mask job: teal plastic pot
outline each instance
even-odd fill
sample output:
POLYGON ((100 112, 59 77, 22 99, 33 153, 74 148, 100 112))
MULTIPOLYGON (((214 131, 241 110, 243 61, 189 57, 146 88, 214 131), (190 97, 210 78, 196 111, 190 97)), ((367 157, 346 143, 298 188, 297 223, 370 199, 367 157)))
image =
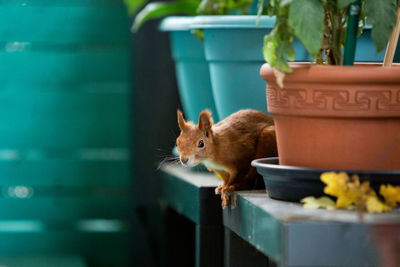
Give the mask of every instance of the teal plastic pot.
MULTIPOLYGON (((262 17, 260 21, 260 26, 256 28, 256 16, 237 16, 198 16, 194 24, 193 28, 204 29, 204 42, 206 58, 209 64, 212 87, 217 111, 221 119, 222 119, 239 110, 249 108, 259 110, 266 112, 265 83, 259 75, 259 69, 265 61, 262 52, 264 34, 268 34, 274 25, 275 19, 268 17, 262 17)), ((309 59, 306 53, 296 41, 295 45, 297 58, 303 61, 309 59)))
POLYGON ((214 121, 218 121, 218 114, 216 110, 211 85, 209 67, 204 55, 204 46, 202 42, 189 31, 195 17, 169 17, 161 21, 160 30, 170 32, 172 54, 175 64, 178 87, 180 97, 186 119, 197 123, 199 114, 202 110, 207 109, 211 111, 213 115, 214 121))
MULTIPOLYGON (((385 54, 385 50, 382 51, 378 53, 376 52, 376 48, 371 36, 371 31, 372 27, 368 25, 364 28, 362 35, 357 39, 357 42, 355 54, 355 61, 358 62, 383 62, 385 54)), ((400 53, 397 52, 394 57, 394 62, 398 63, 399 61, 400 63, 400 53)), ((399 50, 398 48, 400 43, 399 42, 396 51, 400 51, 399 50)))
MULTIPOLYGON (((260 66, 265 62, 262 51, 264 35, 268 34, 272 29, 275 22, 275 18, 266 16, 262 16, 258 27, 256 25, 256 16, 198 16, 193 24, 193 29, 204 29, 204 42, 206 59, 209 63, 211 80, 215 103, 220 120, 239 110, 249 108, 263 111, 267 111, 267 106, 265 92, 265 83, 259 75, 260 66)), ((370 30, 367 28, 359 39, 356 50, 356 61, 383 61, 384 52, 376 53, 374 44, 370 36, 370 30)), ((309 61, 312 59, 301 43, 296 38, 293 42, 296 54, 295 61, 309 61)))

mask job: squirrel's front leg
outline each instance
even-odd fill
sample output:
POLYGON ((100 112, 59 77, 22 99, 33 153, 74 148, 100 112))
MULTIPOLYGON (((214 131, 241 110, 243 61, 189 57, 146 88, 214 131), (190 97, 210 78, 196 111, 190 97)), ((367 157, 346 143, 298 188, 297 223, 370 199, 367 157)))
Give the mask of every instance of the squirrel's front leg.
POLYGON ((213 170, 216 175, 222 178, 223 182, 222 184, 215 189, 215 194, 221 194, 227 182, 228 181, 229 181, 230 174, 227 172, 220 170, 213 170))
POLYGON ((229 178, 225 181, 222 187, 221 192, 222 206, 223 208, 227 207, 230 203, 230 197, 231 193, 235 190, 235 185, 234 187, 233 183, 236 179, 237 175, 237 171, 236 170, 232 170, 229 174, 229 178))

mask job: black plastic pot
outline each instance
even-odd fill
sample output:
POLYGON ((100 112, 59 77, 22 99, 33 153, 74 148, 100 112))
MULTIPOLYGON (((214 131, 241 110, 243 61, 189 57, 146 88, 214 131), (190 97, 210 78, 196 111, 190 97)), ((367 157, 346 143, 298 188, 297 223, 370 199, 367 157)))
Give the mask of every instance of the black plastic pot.
MULTIPOLYGON (((312 196, 318 197, 324 195, 323 190, 325 184, 321 182, 320 177, 321 173, 332 171, 339 172, 344 170, 339 170, 319 169, 299 167, 279 165, 279 158, 277 157, 253 160, 252 166, 256 167, 259 174, 263 176, 264 182, 268 193, 271 198, 289 201, 299 202, 303 197, 312 196)), ((350 170, 345 170, 350 175, 355 174, 359 175, 360 181, 369 181, 376 192, 379 192, 379 188, 381 184, 400 185, 400 171, 372 171, 350 170)))

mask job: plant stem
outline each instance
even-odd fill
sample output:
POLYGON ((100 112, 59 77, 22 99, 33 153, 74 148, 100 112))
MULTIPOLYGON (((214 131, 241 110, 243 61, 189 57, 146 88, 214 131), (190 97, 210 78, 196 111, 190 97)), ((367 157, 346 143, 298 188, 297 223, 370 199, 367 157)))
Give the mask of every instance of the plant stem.
POLYGON ((386 67, 391 66, 393 61, 394 56, 398 41, 400 29, 400 6, 397 6, 397 22, 395 28, 394 28, 390 39, 388 43, 384 60, 383 66, 386 67))
POLYGON ((328 37, 329 43, 327 50, 327 60, 328 64, 333 65, 341 65, 342 61, 341 44, 341 37, 343 28, 342 23, 342 17, 343 17, 339 10, 337 8, 332 11, 333 12, 329 12, 325 15, 328 17, 331 34, 329 38, 328 37))
POLYGON ((322 48, 321 50, 318 54, 316 58, 316 64, 323 64, 323 52, 324 52, 322 48))
POLYGON ((341 41, 342 30, 342 26, 341 21, 342 21, 342 17, 339 12, 334 15, 333 21, 334 19, 334 23, 333 30, 334 28, 333 35, 333 46, 334 64, 332 65, 341 65, 342 63, 341 41))

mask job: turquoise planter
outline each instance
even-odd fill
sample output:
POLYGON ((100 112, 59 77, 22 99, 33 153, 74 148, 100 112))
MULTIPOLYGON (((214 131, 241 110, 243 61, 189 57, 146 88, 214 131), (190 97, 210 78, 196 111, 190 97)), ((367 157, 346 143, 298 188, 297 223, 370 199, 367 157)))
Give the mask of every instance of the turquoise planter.
MULTIPOLYGON (((360 62, 383 62, 385 54, 385 50, 378 53, 376 53, 376 48, 371 36, 371 28, 370 26, 366 26, 363 31, 361 35, 357 40, 356 52, 355 57, 355 61, 360 62)), ((400 58, 400 57, 399 53, 396 53, 394 58, 394 62, 399 62, 400 58)))
POLYGON ((215 106, 211 86, 209 69, 208 64, 205 59, 203 43, 190 32, 190 28, 193 22, 194 17, 168 17, 161 22, 160 30, 170 32, 172 53, 173 58, 175 61, 176 73, 180 98, 182 103, 186 119, 197 123, 199 114, 204 109, 209 109, 213 114, 214 121, 218 121, 218 115, 215 106))
MULTIPOLYGON (((198 16, 194 28, 204 29, 205 47, 206 58, 209 64, 211 81, 213 89, 217 111, 221 119, 222 119, 239 110, 248 108, 266 111, 265 83, 259 75, 259 70, 261 66, 265 61, 263 57, 262 50, 263 39, 265 34, 269 33, 276 19, 265 17, 261 17, 260 26, 256 28, 256 16, 198 16)), ((297 59, 303 61, 309 59, 308 55, 301 46, 299 42, 295 41, 297 59)))
MULTIPOLYGON (((265 62, 262 52, 263 42, 264 35, 270 32, 275 22, 273 17, 262 16, 258 27, 256 27, 256 16, 198 16, 195 21, 192 28, 204 29, 204 41, 206 58, 209 63, 211 80, 215 102, 220 119, 222 119, 239 110, 249 108, 263 111, 267 111, 267 106, 265 92, 265 83, 259 75, 260 68, 265 62)), ((356 61, 383 61, 384 52, 376 53, 374 45, 370 37, 370 32, 367 28, 359 39, 356 51, 356 61)), ((295 39, 293 43, 295 48, 296 56, 295 61, 309 61, 312 59, 299 41, 295 39)))

